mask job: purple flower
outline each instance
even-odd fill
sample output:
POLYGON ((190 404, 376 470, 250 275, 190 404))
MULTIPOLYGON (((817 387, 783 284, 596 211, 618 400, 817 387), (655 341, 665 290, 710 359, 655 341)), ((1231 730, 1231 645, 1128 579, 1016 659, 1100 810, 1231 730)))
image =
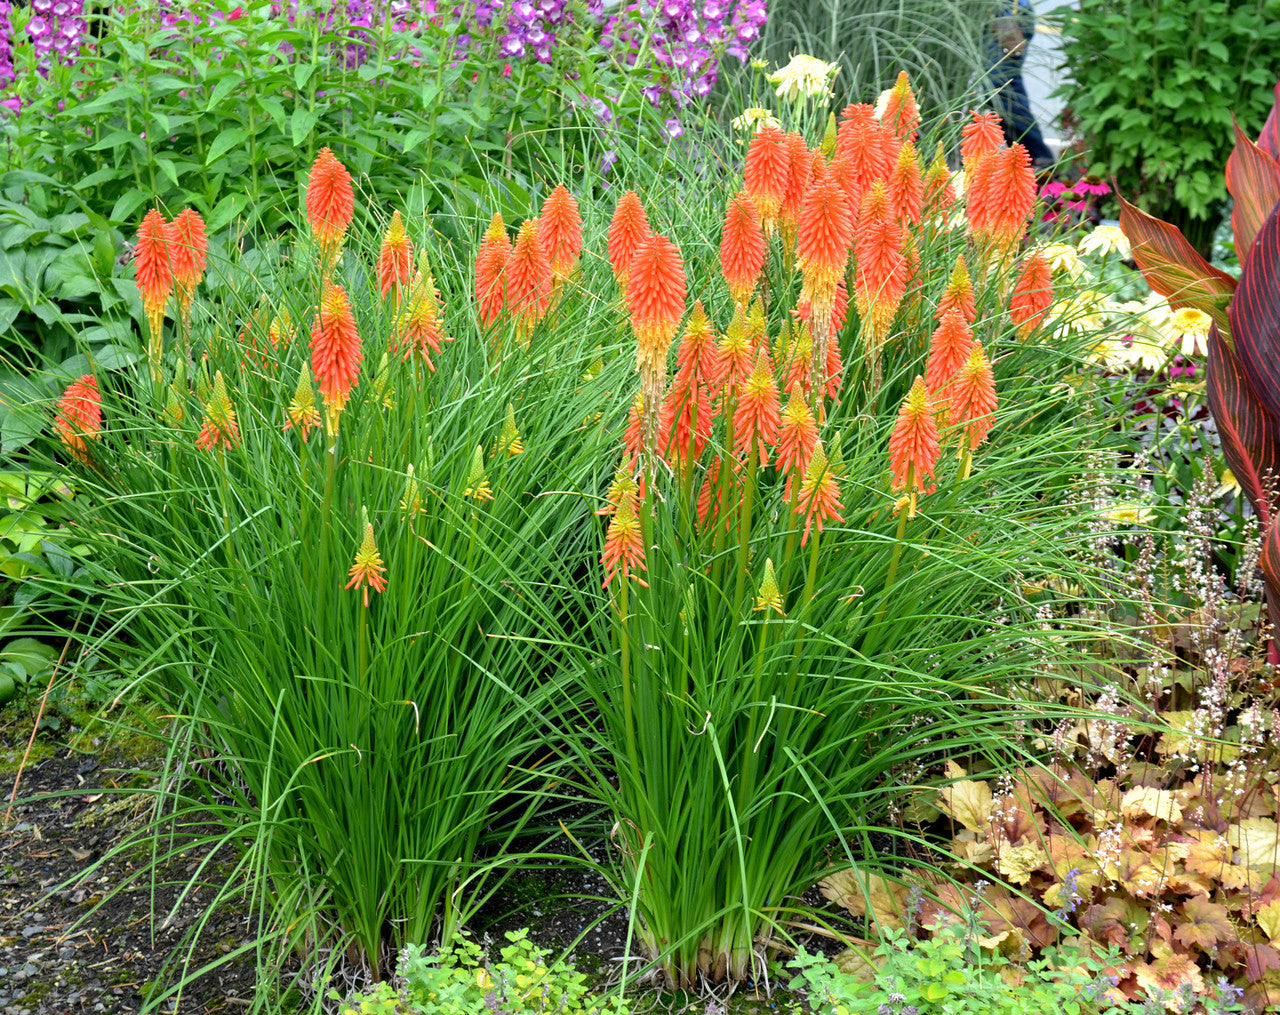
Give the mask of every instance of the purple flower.
POLYGON ((601 154, 600 165, 602 175, 607 175, 619 157, 617 151, 613 149, 607 149, 601 154))
POLYGON ((682 136, 684 132, 681 120, 673 117, 664 121, 664 131, 669 139, 673 140, 682 136))

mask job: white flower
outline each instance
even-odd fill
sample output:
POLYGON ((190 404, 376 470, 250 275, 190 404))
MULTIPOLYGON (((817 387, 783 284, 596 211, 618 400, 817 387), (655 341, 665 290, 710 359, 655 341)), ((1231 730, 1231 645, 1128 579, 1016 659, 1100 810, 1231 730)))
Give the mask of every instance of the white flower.
POLYGON ((1051 243, 1039 248, 1038 253, 1048 261, 1051 271, 1055 274, 1062 272, 1069 274, 1071 278, 1078 278, 1084 269, 1075 247, 1065 243, 1051 243))
POLYGON ((770 83, 778 86, 776 92, 778 98, 794 102, 799 98, 814 99, 830 99, 833 95, 830 86, 839 69, 839 64, 829 64, 811 56, 797 55, 792 57, 789 63, 767 78, 770 83))
POLYGON ((1129 240, 1117 226, 1099 225, 1080 239, 1077 246, 1080 254, 1097 254, 1104 257, 1112 253, 1118 253, 1121 259, 1129 259, 1131 252, 1129 240))
POLYGON ((759 107, 747 107, 742 114, 731 121, 733 127, 737 130, 755 133, 767 126, 777 128, 781 126, 780 121, 767 109, 759 107))
POLYGON ((1207 355, 1207 341, 1212 323, 1212 318, 1206 313, 1197 309, 1188 307, 1179 310, 1173 314, 1168 323, 1169 332, 1181 340, 1181 351, 1184 356, 1207 355))
POLYGON ((887 109, 894 90, 890 88, 882 91, 878 97, 875 105, 874 114, 877 120, 882 120, 887 109))

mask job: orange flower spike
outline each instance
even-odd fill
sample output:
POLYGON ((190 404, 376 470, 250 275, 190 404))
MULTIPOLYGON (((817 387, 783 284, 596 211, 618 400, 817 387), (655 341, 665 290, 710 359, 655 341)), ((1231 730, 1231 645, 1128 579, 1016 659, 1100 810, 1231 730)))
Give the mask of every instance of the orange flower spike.
MULTIPOLYGON (((787 358, 782 362, 785 370, 784 387, 789 392, 799 391, 807 397, 810 390, 812 357, 813 353, 812 336, 809 326, 803 320, 798 323, 794 339, 787 350, 787 358)), ((829 347, 839 345, 833 341, 829 347)))
POLYGON ((786 256, 793 259, 797 235, 797 230, 806 192, 812 175, 812 159, 800 133, 790 133, 785 136, 790 161, 787 186, 778 214, 778 226, 786 256))
POLYGON ((659 447, 669 465, 698 459, 711 436, 715 413, 707 385, 697 381, 690 381, 677 377, 662 405, 659 426, 659 447))
POLYGON ((838 397, 842 384, 843 365, 839 342, 832 342, 828 344, 826 365, 827 377, 826 391, 827 397, 834 399, 838 397))
POLYGON ((756 208, 745 192, 741 192, 730 200, 725 216, 720 247, 720 260, 721 270, 735 303, 744 304, 748 302, 764 266, 767 247, 756 208))
POLYGON ((899 138, 905 141, 914 141, 920 121, 918 105, 906 71, 901 71, 890 93, 881 122, 899 138))
POLYGON ((744 174, 745 189, 759 215, 765 236, 772 235, 791 180, 791 149, 783 132, 775 127, 765 126, 752 138, 748 150, 744 174))
POLYGON ((624 431, 623 446, 628 456, 637 459, 643 449, 644 442, 643 431, 645 415, 645 402, 643 392, 638 392, 635 397, 628 412, 627 423, 624 431))
POLYGON ((942 145, 939 143, 936 149, 935 156, 923 178, 923 209, 930 214, 945 218, 957 197, 942 145))
POLYGON ((345 588, 363 590, 363 608, 369 608, 369 588, 381 593, 387 588, 386 569, 384 562, 377 548, 372 524, 366 522, 362 541, 355 555, 354 562, 348 573, 350 579, 345 588))
POLYGON ((308 440, 310 431, 320 426, 321 420, 316 408, 310 368, 305 362, 301 369, 294 396, 286 410, 287 419, 281 430, 297 428, 305 444, 308 440))
POLYGON ((305 201, 309 223, 321 251, 322 263, 326 270, 332 267, 343 238, 352 221, 354 210, 354 194, 350 174, 328 147, 322 147, 310 171, 305 201))
POLYGON ((970 325, 974 321, 976 313, 975 306, 975 296, 970 275, 963 254, 959 254, 935 311, 935 319, 941 321, 949 311, 957 311, 970 325))
POLYGON ((636 251, 631 261, 626 290, 626 298, 634 331, 637 339, 637 366, 642 375, 648 371, 665 371, 667 351, 684 313, 686 296, 686 281, 683 261, 676 245, 660 234, 652 234, 636 251))
POLYGON ((893 216, 904 227, 918 224, 921 219, 924 198, 922 176, 914 144, 908 140, 901 148, 897 161, 886 182, 893 216))
POLYGON ((330 285, 325 291, 315 320, 311 329, 311 364, 326 410, 326 427, 331 438, 336 436, 339 417, 357 380, 362 357, 362 344, 347 295, 341 286, 330 285))
POLYGON ((991 242, 1000 250, 1007 251, 1023 237, 1036 195, 1036 184, 1029 154, 1022 145, 1016 144, 1008 148, 1002 149, 981 161, 975 170, 968 198, 970 232, 977 238, 991 242))
POLYGON ((926 371, 925 385, 930 395, 936 396, 947 387, 967 360, 974 343, 973 333, 964 318, 957 311, 948 311, 932 335, 926 371))
POLYGON ((565 279, 572 273, 583 247, 582 222, 577 201, 561 183, 552 192, 543 203, 539 219, 546 249, 554 278, 558 281, 565 279))
POLYGON ((972 110, 972 121, 962 129, 961 153, 963 166, 967 176, 984 155, 993 153, 1000 148, 1004 140, 1000 117, 994 112, 982 113, 972 110))
POLYGON ((843 193, 833 176, 823 167, 811 183, 806 195, 798 227, 798 263, 806 278, 806 290, 822 290, 828 294, 828 304, 839 278, 843 277, 854 237, 854 224, 843 193))
POLYGON ((802 477, 807 470, 811 458, 818 443, 818 433, 816 421, 805 399, 793 390, 780 416, 775 467, 778 472, 788 475, 784 497, 790 500, 791 473, 802 477))
POLYGON ((505 269, 505 306, 517 321, 517 333, 526 341, 536 324, 545 316, 550 305, 553 277, 551 266, 538 222, 534 220, 526 220, 520 227, 511 257, 505 269))
POLYGON ((857 208, 865 191, 877 180, 883 181, 889 176, 898 157, 898 143, 875 118, 874 107, 866 104, 854 104, 845 109, 837 136, 837 163, 840 167, 840 179, 852 208, 857 208))
POLYGON ((720 459, 717 457, 712 460, 708 466, 705 479, 698 496, 696 509, 699 527, 706 527, 709 515, 712 525, 720 515, 724 501, 724 489, 719 485, 720 459))
POLYGON ((222 373, 217 371, 210 394, 205 404, 205 414, 202 427, 194 445, 200 450, 231 449, 240 442, 240 433, 235 412, 229 397, 222 373))
POLYGON ((616 279, 625 291, 626 285, 626 276, 632 260, 640 246, 651 234, 646 212, 634 191, 627 190, 619 200, 608 233, 607 255, 616 279))
POLYGON ((101 433, 103 416, 101 405, 101 396, 94 374, 85 374, 69 384, 57 404, 54 425, 59 438, 63 444, 77 459, 86 464, 90 464, 89 441, 98 439, 101 433))
MULTIPOLYGON (((633 570, 647 570, 644 560, 644 552, 639 521, 637 517, 635 496, 625 498, 619 504, 610 521, 600 562, 606 571, 603 587, 607 588, 619 573, 625 583, 633 570)), ((637 577, 639 584, 648 586, 646 582, 637 577)))
POLYGON ((172 274, 181 313, 184 321, 189 325, 190 311, 195 289, 203 278, 207 264, 208 245, 204 221, 197 211, 190 209, 183 209, 168 226, 172 274))
POLYGON ((152 339, 153 359, 153 371, 157 365, 165 308, 174 285, 169 227, 163 215, 155 208, 146 213, 139 227, 135 245, 134 258, 137 288, 140 292, 152 339))
POLYGON ((926 480, 933 480, 935 467, 940 454, 938 433, 933 411, 930 406, 924 378, 917 376, 899 411, 898 419, 889 441, 889 451, 893 491, 907 489, 909 500, 908 520, 915 517, 917 492, 932 492, 933 484, 926 485, 926 480))
POLYGON ((813 451, 799 487, 795 512, 804 516, 805 526, 800 545, 805 545, 815 522, 818 533, 823 531, 824 521, 845 521, 838 512, 842 507, 838 482, 830 467, 825 450, 819 440, 813 451))
POLYGON ((870 325, 870 335, 876 346, 884 341, 905 292, 908 269, 903 250, 905 232, 893 218, 885 185, 877 180, 864 195, 858 222, 855 249, 856 264, 855 285, 855 298, 859 313, 870 325))
POLYGON ((694 304, 677 351, 677 380, 687 383, 702 383, 713 389, 721 383, 720 369, 713 329, 700 300, 694 304))
POLYGON ((767 353, 762 349, 757 356, 753 371, 740 388, 737 407, 734 415, 735 455, 742 457, 750 454, 753 444, 758 448, 760 467, 767 466, 769 459, 768 446, 776 443, 780 424, 778 390, 773 368, 767 353))
POLYGON ((487 327, 495 321, 504 308, 505 270, 512 253, 512 248, 500 213, 495 213, 481 242, 475 266, 475 293, 482 325, 487 327))
POLYGON ((376 266, 381 295, 385 298, 394 288, 398 297, 401 290, 409 284, 412 268, 412 245, 406 233, 399 211, 395 210, 387 231, 383 238, 376 266))
POLYGON ((1017 327, 1019 337, 1024 339, 1042 323, 1053 300, 1052 270, 1049 261, 1041 254, 1037 252, 1027 257, 1014 285, 1009 310, 1010 318, 1017 327))
POLYGON ((962 428, 963 433, 968 439, 968 447, 961 446, 960 454, 973 451, 985 440, 994 423, 997 400, 993 371, 980 342, 974 342, 967 359, 958 372, 947 393, 951 423, 962 428))

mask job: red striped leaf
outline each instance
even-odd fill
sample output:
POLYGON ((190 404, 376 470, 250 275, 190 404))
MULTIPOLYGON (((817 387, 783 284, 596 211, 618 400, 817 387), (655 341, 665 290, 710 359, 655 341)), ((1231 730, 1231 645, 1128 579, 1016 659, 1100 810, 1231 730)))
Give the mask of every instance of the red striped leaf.
POLYGON ((1258 146, 1274 158, 1280 161, 1280 80, 1275 87, 1275 101, 1259 137, 1258 146))
POLYGON ((1239 338, 1234 352, 1215 324, 1210 330, 1208 346, 1207 391, 1209 406, 1216 422, 1227 463, 1249 501, 1253 504, 1264 530, 1269 529, 1271 518, 1270 503, 1266 493, 1269 473, 1280 475, 1280 418, 1273 414, 1252 390, 1245 370, 1237 354, 1240 347, 1239 338))
POLYGON ((1235 289, 1235 279, 1209 264, 1188 242, 1177 227, 1150 215, 1121 198, 1120 227, 1130 242, 1133 256, 1151 288, 1167 298, 1175 308, 1191 306, 1210 314, 1221 329, 1229 332, 1230 326, 1225 307, 1235 289))
MULTIPOLYGON (((1265 534, 1259 562, 1264 574, 1269 611, 1269 618, 1273 626, 1280 620, 1280 525, 1272 524, 1265 534)), ((1274 664, 1280 663, 1280 659, 1277 655, 1276 641, 1273 636, 1268 647, 1268 661, 1274 664)))
POLYGON ((1271 213, 1257 234, 1247 257, 1243 259, 1241 279, 1230 309, 1232 337, 1236 353, 1251 390, 1272 416, 1280 418, 1280 205, 1271 213))
POLYGON ((1235 238, 1236 254, 1243 263, 1256 235, 1271 212, 1280 202, 1280 162, 1254 144, 1235 123, 1236 144, 1226 166, 1226 184, 1234 199, 1231 221, 1235 238))

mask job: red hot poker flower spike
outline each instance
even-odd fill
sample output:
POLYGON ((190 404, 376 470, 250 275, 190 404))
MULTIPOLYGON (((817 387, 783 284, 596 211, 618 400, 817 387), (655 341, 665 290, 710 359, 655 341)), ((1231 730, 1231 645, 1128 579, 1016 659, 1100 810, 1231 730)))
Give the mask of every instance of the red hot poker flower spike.
POLYGON ((332 265, 342 240, 352 220, 354 211, 354 194, 350 174, 329 148, 324 147, 320 151, 311 169, 306 195, 306 208, 310 227, 321 249, 322 259, 327 268, 332 265))
POLYGON ((400 290, 409 284, 412 267, 412 245, 406 233, 399 211, 395 210, 387 231, 383 238, 377 262, 377 275, 381 294, 385 298, 394 288, 398 297, 400 290))
POLYGON ((625 289, 627 272, 639 246, 650 236, 651 231, 645 211, 634 191, 627 190, 617 204, 608 233, 608 257, 615 276, 621 286, 625 289))
POLYGON ((338 419, 356 382, 362 357, 362 345, 347 295, 341 286, 330 285, 326 290, 311 330, 312 371, 315 377, 326 408, 326 424, 330 436, 336 436, 338 419))
POLYGON ((999 116, 993 112, 979 113, 974 109, 971 122, 962 129, 962 142, 961 146, 962 164, 967 176, 981 159, 985 155, 993 153, 1003 144, 1004 137, 999 116))
POLYGON ((739 389, 738 404, 734 415, 735 455, 742 457, 750 454, 753 443, 758 449, 760 467, 767 466, 769 459, 768 446, 776 443, 780 424, 779 411, 779 395, 773 368, 767 353, 761 350, 756 359, 754 370, 739 389))
POLYGON ((936 424, 923 377, 917 376, 900 409, 898 419, 889 442, 889 451, 893 491, 907 489, 909 500, 908 518, 915 518, 917 492, 931 492, 934 488, 932 481, 940 450, 936 424))
POLYGON ((522 223, 511 257, 506 266, 506 282, 505 305, 516 320, 518 333, 526 341, 533 328, 546 314, 550 304, 553 276, 538 221, 530 219, 522 223))
POLYGON ((562 184, 556 187, 544 202, 539 218, 540 226, 553 275, 558 281, 568 277, 576 264, 583 246, 582 223, 577 202, 562 184))
POLYGON ((842 507, 837 479, 833 474, 822 444, 818 442, 813 452, 799 488, 795 513, 804 515, 805 526, 801 541, 802 547, 806 544, 812 526, 816 522, 817 532, 822 533, 824 521, 845 521, 838 512, 842 507))
POLYGON ((1020 143, 1000 150, 980 160, 967 186, 967 203, 970 231, 976 238, 992 243, 999 251, 1007 251, 1023 237, 1036 195, 1035 176, 1027 150, 1020 143))
POLYGON ((954 311, 948 311, 932 335, 926 374, 926 387, 930 395, 935 396, 950 384, 957 373, 968 359, 974 341, 972 331, 962 316, 954 311))
POLYGON ((240 433, 234 409, 230 400, 222 373, 218 371, 215 375, 213 386, 205 407, 205 414, 202 427, 195 443, 198 449, 208 451, 219 449, 231 449, 239 443, 240 433))
POLYGON ((1042 323, 1053 300, 1052 270, 1048 260, 1038 252, 1032 254, 1026 259, 1014 285, 1010 306, 1010 318, 1017 327, 1019 337, 1024 339, 1042 323))
POLYGON ((481 243, 475 266, 475 292, 481 323, 486 327, 492 324, 503 310, 505 287, 505 269, 513 250, 500 213, 495 213, 481 243))
POLYGON ((137 287, 141 295, 153 342, 157 341, 163 327, 164 309, 173 288, 173 276, 169 227, 163 215, 155 208, 146 213, 138 231, 134 254, 137 287))
POLYGON ((741 192, 730 201, 726 212, 720 247, 720 265, 732 297, 736 303, 747 304, 763 269, 767 247, 755 206, 745 192, 741 192))
POLYGON ((896 163, 887 180, 889 200, 894 218, 904 227, 919 224, 923 207, 923 188, 922 175, 914 144, 909 141, 902 146, 896 163))
POLYGON ((84 374, 68 386, 57 404, 54 426, 60 440, 77 459, 86 464, 90 462, 88 441, 98 439, 102 426, 101 396, 95 377, 91 374, 84 374))
POLYGON ((660 234, 653 234, 639 247, 631 261, 626 293, 626 298, 638 344, 637 366, 643 374, 648 369, 665 371, 665 356, 684 312, 686 296, 686 282, 683 261, 677 246, 660 234))
MULTIPOLYGON (((644 560, 644 552, 640 526, 636 511, 636 497, 632 495, 623 499, 612 516, 608 529, 601 559, 605 572, 603 587, 607 588, 619 573, 625 583, 633 570, 647 570, 644 560)), ((641 585, 648 584, 636 578, 641 585)))
POLYGON ((920 119, 917 102, 906 71, 901 71, 890 93, 881 121, 887 127, 900 139, 908 141, 914 140, 920 119))
POLYGON ((975 342, 967 360, 958 373, 947 393, 950 419, 953 425, 960 426, 968 444, 966 449, 962 442, 961 453, 974 451, 986 438, 995 421, 997 402, 993 372, 981 344, 975 342))
POLYGON ((363 607, 369 607, 369 589, 371 588, 380 593, 385 591, 387 585, 385 565, 376 545, 372 523, 366 523, 362 542, 355 555, 354 562, 348 573, 350 579, 345 589, 363 589, 363 607))
POLYGON ((195 289, 202 279, 206 268, 208 246, 204 222, 199 213, 192 209, 183 209, 168 226, 172 271, 179 305, 184 321, 189 323, 191 306, 195 289))
POLYGON ((960 314, 968 323, 972 324, 976 315, 975 304, 975 296, 970 275, 963 254, 959 254, 951 272, 946 286, 935 310, 935 319, 941 321, 949 310, 960 314))
POLYGON ((787 193, 791 175, 791 150, 782 131, 775 127, 765 126, 752 138, 748 150, 744 174, 744 187, 760 217, 761 225, 766 236, 772 235, 778 216, 787 193))

